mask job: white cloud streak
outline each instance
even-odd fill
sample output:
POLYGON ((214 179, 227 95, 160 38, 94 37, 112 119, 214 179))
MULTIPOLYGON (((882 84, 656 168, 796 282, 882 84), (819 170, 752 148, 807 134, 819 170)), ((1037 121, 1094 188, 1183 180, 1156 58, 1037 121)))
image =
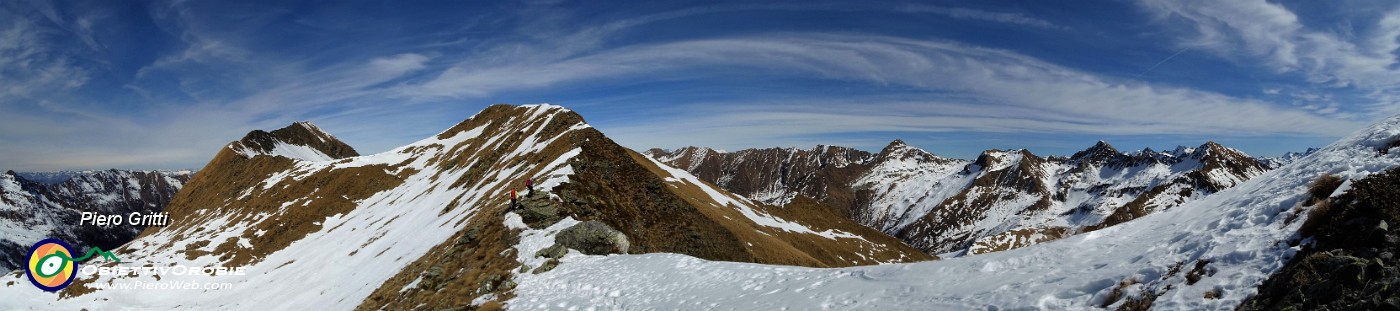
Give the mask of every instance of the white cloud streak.
POLYGON ((1160 21, 1185 23, 1194 34, 1178 43, 1185 46, 1199 47, 1228 59, 1251 65, 1260 64, 1280 73, 1298 72, 1312 82, 1337 88, 1355 87, 1367 91, 1367 97, 1375 101, 1371 118, 1383 117, 1400 111, 1400 61, 1396 54, 1400 49, 1400 7, 1379 8, 1379 17, 1351 16, 1347 19, 1363 32, 1353 33, 1350 28, 1343 31, 1319 29, 1305 25, 1298 14, 1283 5, 1262 0, 1219 1, 1209 0, 1182 1, 1141 0, 1142 6, 1157 16, 1160 21))
POLYGON ((910 5, 903 9, 904 12, 913 13, 931 13, 959 19, 985 21, 1002 23, 1023 25, 1049 29, 1064 30, 1069 28, 1061 26, 1045 20, 1027 16, 1019 13, 994 12, 965 8, 957 8, 939 7, 920 5, 910 5))
MULTIPOLYGON (((929 104, 903 115, 923 118, 889 123, 889 117, 875 118, 859 111, 826 115, 825 122, 852 123, 848 130, 864 127, 878 129, 887 124, 938 123, 940 130, 1015 131, 1040 131, 1078 133, 1155 134, 1214 133, 1233 135, 1295 134, 1316 135, 1338 135, 1357 127, 1358 123, 1319 116, 1306 111, 1204 91, 1109 78, 1067 68, 1009 51, 975 47, 954 43, 873 36, 805 34, 775 35, 698 40, 619 47, 588 55, 549 62, 523 63, 483 67, 473 63, 459 64, 427 82, 401 89, 409 94, 439 96, 483 96, 506 91, 534 89, 601 79, 637 79, 643 77, 684 75, 701 68, 737 68, 758 69, 793 76, 816 76, 834 80, 899 86, 964 95, 978 100, 947 105, 929 104), (990 111, 971 118, 942 112, 969 108, 990 111), (952 116, 969 122, 940 118, 952 116)), ((724 124, 776 124, 815 115, 791 113, 765 114, 774 120, 753 120, 740 117, 724 124)))

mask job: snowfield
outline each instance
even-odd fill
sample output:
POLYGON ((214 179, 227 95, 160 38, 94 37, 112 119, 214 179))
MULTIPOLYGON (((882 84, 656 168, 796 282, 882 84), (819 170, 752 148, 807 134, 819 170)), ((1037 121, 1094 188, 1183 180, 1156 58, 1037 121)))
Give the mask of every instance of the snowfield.
POLYGON ((1156 293, 1155 309, 1197 309, 1230 310, 1256 292, 1256 287, 1298 250, 1288 246, 1303 218, 1286 224, 1285 219, 1300 205, 1310 182, 1323 174, 1334 174, 1345 179, 1356 179, 1400 166, 1400 149, 1383 155, 1377 150, 1400 137, 1400 117, 1394 117, 1341 140, 1316 153, 1214 195, 1120 225, 1043 244, 1001 252, 930 262, 845 268, 823 269, 709 261, 681 255, 665 254, 566 257, 557 269, 536 277, 521 279, 515 297, 507 306, 520 309, 616 309, 639 310, 676 309, 759 310, 864 309, 899 310, 951 309, 957 310, 1066 309, 1094 309, 1121 305, 1125 300, 1109 301, 1108 296, 1124 282, 1123 297, 1139 297, 1143 293, 1156 293), (1201 281, 1187 285, 1186 275, 1197 260, 1209 260, 1201 281), (1207 291, 1220 291, 1220 299, 1203 299, 1207 291))

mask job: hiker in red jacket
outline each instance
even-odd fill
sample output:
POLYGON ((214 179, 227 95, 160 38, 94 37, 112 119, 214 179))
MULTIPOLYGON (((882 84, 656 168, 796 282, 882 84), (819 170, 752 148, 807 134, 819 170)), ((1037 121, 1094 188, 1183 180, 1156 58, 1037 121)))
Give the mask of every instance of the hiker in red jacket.
POLYGON ((516 191, 512 189, 510 192, 511 204, 509 210, 508 208, 508 212, 516 210, 518 207, 518 203, 516 191))

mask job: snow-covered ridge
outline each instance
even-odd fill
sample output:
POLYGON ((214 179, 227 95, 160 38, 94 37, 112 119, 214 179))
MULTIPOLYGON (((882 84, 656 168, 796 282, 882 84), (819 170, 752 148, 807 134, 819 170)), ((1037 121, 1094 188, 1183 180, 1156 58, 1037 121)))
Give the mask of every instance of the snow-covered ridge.
POLYGON ((1106 229, 1038 245, 989 254, 930 262, 833 269, 816 269, 707 261, 679 255, 580 256, 548 274, 522 282, 509 306, 520 308, 566 308, 572 306, 625 309, 1023 309, 1081 310, 1119 307, 1126 299, 1108 300, 1121 282, 1123 297, 1158 296, 1152 306, 1160 309, 1231 310, 1256 291, 1256 287, 1297 250, 1288 245, 1302 221, 1286 222, 1287 216, 1304 201, 1309 182, 1326 173, 1353 180, 1400 166, 1400 147, 1381 152, 1400 138, 1400 117, 1395 117, 1352 135, 1298 161, 1211 196, 1106 229), (1200 281, 1188 284, 1185 270, 1199 260, 1210 261, 1200 281), (1218 300, 1203 298, 1206 291, 1220 293, 1218 300))
POLYGON ((251 157, 259 155, 280 156, 295 160, 312 161, 330 161, 335 159, 322 152, 311 147, 306 146, 289 144, 284 142, 277 142, 273 150, 266 152, 256 152, 246 149, 236 151, 241 155, 252 158, 251 157))

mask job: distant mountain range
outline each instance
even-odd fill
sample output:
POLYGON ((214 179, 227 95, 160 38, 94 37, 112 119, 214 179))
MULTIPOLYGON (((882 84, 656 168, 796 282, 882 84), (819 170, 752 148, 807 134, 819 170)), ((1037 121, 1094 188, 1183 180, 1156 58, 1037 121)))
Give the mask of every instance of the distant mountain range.
POLYGON ((180 189, 194 174, 190 171, 131 171, 115 170, 36 173, 19 173, 8 171, 0 175, 0 234, 0 272, 21 268, 30 246, 44 238, 58 238, 69 243, 80 252, 92 247, 107 249, 115 248, 133 239, 144 228, 139 226, 121 226, 103 227, 78 225, 82 212, 109 214, 149 213, 162 211, 180 189))
MULTIPOLYGON (((974 160, 944 158, 896 140, 876 154, 844 147, 820 146, 811 149, 783 148, 750 149, 726 153, 704 147, 689 147, 672 151, 650 149, 647 155, 691 173, 722 188, 767 204, 784 205, 800 196, 815 199, 862 224, 885 232, 932 254, 976 254, 1022 247, 1110 226, 1173 207, 1231 187, 1267 171, 1270 166, 1242 152, 1210 141, 1197 147, 1179 147, 1167 153, 1149 149, 1124 154, 1103 141, 1067 157, 1040 157, 1027 150, 987 150, 974 160)), ((1295 155, 1274 161, 1280 163, 1297 159, 1295 155)))

